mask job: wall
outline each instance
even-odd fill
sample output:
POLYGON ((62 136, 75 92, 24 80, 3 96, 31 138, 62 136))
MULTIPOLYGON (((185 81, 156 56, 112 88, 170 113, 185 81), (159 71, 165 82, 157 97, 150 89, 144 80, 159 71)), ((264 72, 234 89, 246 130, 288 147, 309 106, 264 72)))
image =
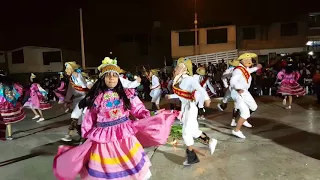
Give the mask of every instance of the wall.
POLYGON ((58 72, 63 70, 63 65, 62 60, 61 58, 61 62, 52 63, 49 65, 43 65, 43 58, 42 53, 44 52, 57 51, 61 51, 60 49, 54 48, 35 47, 31 46, 27 46, 27 47, 20 48, 9 52, 7 53, 8 59, 8 65, 10 73, 29 73, 34 72, 32 73, 49 72, 58 72), (12 64, 12 52, 22 49, 23 49, 24 55, 24 63, 18 64, 12 64))
MULTIPOLYGON (((233 50, 237 49, 236 48, 236 27, 234 26, 223 26, 219 27, 203 28, 198 29, 199 33, 199 44, 198 51, 199 49, 199 54, 207 54, 226 51, 233 50), (227 28, 228 34, 228 41, 227 43, 215 44, 207 44, 207 30, 214 29, 219 29, 221 28, 227 28)), ((176 59, 177 58, 186 56, 190 56, 194 55, 194 46, 179 46, 179 32, 182 32, 180 31, 171 31, 171 46, 172 58, 176 59)), ((191 31, 195 31, 193 30, 188 30, 191 31)))
POLYGON ((238 45, 238 49, 245 50, 249 50, 270 49, 289 48, 298 47, 302 47, 306 45, 307 39, 308 24, 305 22, 299 21, 298 24, 298 35, 294 36, 281 36, 281 23, 274 23, 270 25, 266 26, 250 26, 256 28, 256 38, 252 40, 243 40, 243 35, 242 31, 244 27, 240 27, 237 29, 238 45))
POLYGON ((4 51, 0 51, 0 70, 5 70, 3 71, 8 72, 9 71, 7 62, 6 57, 6 53, 4 51))

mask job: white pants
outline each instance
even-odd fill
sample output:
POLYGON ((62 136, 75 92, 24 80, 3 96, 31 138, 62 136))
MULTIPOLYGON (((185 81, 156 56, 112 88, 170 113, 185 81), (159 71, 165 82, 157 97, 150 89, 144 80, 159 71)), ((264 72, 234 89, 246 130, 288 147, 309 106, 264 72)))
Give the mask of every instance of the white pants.
POLYGON ((233 99, 235 102, 236 108, 240 110, 240 116, 245 119, 248 119, 250 116, 250 110, 253 111, 254 111, 257 109, 257 105, 254 99, 251 95, 249 91, 248 90, 244 90, 244 92, 240 94, 235 90, 232 90, 231 95, 233 99))
POLYGON ((161 104, 160 103, 160 101, 162 90, 159 88, 151 90, 150 95, 152 97, 151 102, 156 104, 157 105, 161 104))
POLYGON ((228 91, 226 91, 222 101, 224 104, 228 103, 228 102, 231 98, 231 91, 229 87, 227 90, 228 91))
POLYGON ((79 105, 79 102, 86 96, 81 96, 73 99, 73 105, 72 103, 73 107, 73 110, 71 114, 71 118, 74 119, 80 119, 80 117, 81 117, 83 113, 83 109, 80 109, 78 105, 79 105))
POLYGON ((198 109, 195 102, 190 102, 186 103, 183 103, 181 108, 182 114, 182 121, 183 125, 182 130, 182 135, 184 142, 186 145, 187 146, 192 146, 194 143, 194 138, 196 138, 200 137, 202 133, 203 132, 199 130, 198 120, 197 122, 198 109))

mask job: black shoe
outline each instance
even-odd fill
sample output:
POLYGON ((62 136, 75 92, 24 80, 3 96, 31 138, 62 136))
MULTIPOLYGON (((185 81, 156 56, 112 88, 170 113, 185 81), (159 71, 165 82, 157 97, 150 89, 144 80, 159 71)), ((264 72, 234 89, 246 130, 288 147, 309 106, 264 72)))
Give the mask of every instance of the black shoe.
POLYGON ((204 138, 200 136, 199 138, 198 138, 200 142, 206 145, 209 145, 210 139, 204 132, 202 133, 205 137, 204 138))
POLYGON ((227 107, 227 103, 220 103, 219 102, 218 107, 220 111, 224 111, 227 107))
POLYGON ((186 152, 187 159, 186 157, 186 159, 183 163, 183 165, 187 166, 192 164, 196 164, 196 163, 200 162, 197 155, 194 151, 191 151, 187 149, 186 152))

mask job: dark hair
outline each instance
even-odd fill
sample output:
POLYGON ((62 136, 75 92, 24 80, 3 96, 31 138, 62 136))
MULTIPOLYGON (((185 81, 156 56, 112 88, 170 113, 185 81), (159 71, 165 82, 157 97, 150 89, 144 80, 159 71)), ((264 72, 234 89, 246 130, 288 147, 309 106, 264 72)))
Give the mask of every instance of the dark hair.
MULTIPOLYGON (((80 109, 87 107, 91 108, 93 105, 95 100, 100 93, 104 93, 105 91, 109 89, 105 83, 104 79, 105 77, 105 75, 98 79, 92 87, 87 94, 84 99, 82 99, 79 103, 79 108, 82 108, 80 109)), ((130 101, 126 94, 121 82, 119 78, 118 84, 113 88, 113 89, 114 92, 118 93, 119 97, 123 100, 125 109, 131 109, 131 106, 130 101)))

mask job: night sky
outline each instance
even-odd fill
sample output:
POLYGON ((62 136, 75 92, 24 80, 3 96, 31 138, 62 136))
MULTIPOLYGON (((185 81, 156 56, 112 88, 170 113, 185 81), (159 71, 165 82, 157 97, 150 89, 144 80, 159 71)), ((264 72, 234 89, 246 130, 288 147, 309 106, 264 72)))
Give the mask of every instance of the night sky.
MULTIPOLYGON (((78 1, 68 1, 68 3, 59 0, 53 1, 12 1, 3 1, 0 10, 1 25, 0 34, 0 50, 10 50, 27 45, 58 47, 74 50, 80 50, 79 7, 83 7, 84 22, 85 44, 86 51, 95 54, 101 55, 113 50, 116 39, 114 35, 128 32, 147 33, 151 31, 152 27, 152 22, 158 20, 169 29, 184 29, 193 27, 193 22, 194 0, 167 0, 119 1, 109 2, 109 0, 84 2, 78 1)), ((312 8, 320 7, 316 0, 308 1, 299 1, 295 2, 282 0, 281 2, 273 0, 266 1, 258 0, 254 1, 206 0, 198 0, 199 25, 201 26, 207 23, 216 22, 227 22, 239 24, 258 24, 276 21, 284 21, 305 12, 312 11, 320 11, 312 8)))

